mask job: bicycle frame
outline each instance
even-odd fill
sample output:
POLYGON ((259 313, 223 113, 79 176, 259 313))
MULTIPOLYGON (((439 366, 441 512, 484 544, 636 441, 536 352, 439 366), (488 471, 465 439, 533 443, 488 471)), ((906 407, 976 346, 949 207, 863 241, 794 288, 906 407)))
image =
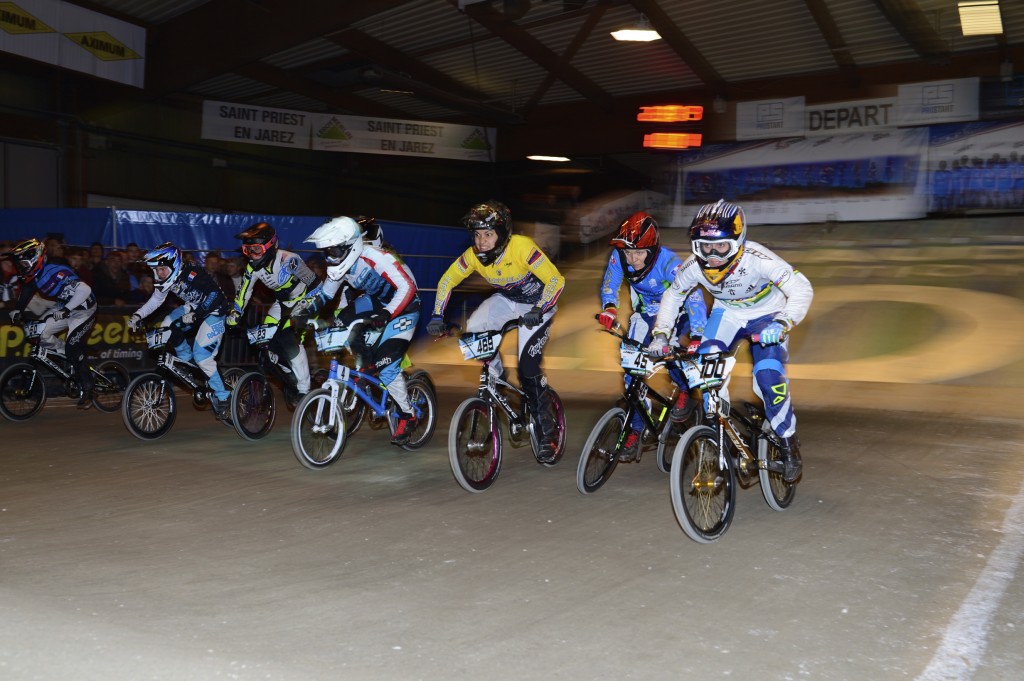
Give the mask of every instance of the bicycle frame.
POLYGON ((736 420, 741 421, 755 437, 759 447, 766 446, 761 435, 757 435, 758 427, 754 422, 733 411, 731 403, 721 395, 721 390, 726 384, 736 358, 721 352, 702 356, 701 373, 704 380, 704 405, 707 419, 713 419, 717 432, 718 454, 721 465, 725 464, 724 457, 731 455, 726 450, 726 441, 731 442, 735 454, 732 458, 738 471, 745 476, 753 473, 758 469, 768 469, 767 462, 752 451, 736 424, 736 420))
MULTIPOLYGON (((78 380, 65 354, 59 352, 53 348, 45 347, 38 341, 44 321, 26 323, 24 327, 26 340, 35 346, 29 357, 34 362, 48 369, 55 375, 65 381, 69 381, 78 386, 78 380)), ((101 377, 102 382, 106 385, 107 379, 93 367, 89 365, 89 371, 96 377, 101 377)))
MULTIPOLYGON (((195 374, 202 373, 201 369, 193 363, 179 358, 174 354, 166 349, 166 344, 171 332, 171 327, 158 327, 147 331, 147 341, 151 350, 160 350, 157 360, 156 369, 162 370, 173 378, 192 389, 194 395, 199 395, 208 400, 211 393, 205 376, 201 382, 197 380, 195 374)), ((164 387, 161 387, 161 399, 163 396, 164 387)))

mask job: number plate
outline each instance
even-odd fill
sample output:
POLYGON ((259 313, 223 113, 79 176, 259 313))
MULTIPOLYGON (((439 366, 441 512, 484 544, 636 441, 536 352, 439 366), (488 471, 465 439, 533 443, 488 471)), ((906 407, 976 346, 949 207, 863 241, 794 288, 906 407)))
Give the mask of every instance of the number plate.
POLYGON ((644 352, 642 348, 622 343, 620 346, 620 363, 623 369, 631 373, 640 373, 645 375, 650 372, 652 367, 649 359, 644 352))
POLYGON ((728 378, 736 362, 735 357, 729 356, 722 354, 711 354, 703 357, 701 364, 701 377, 704 387, 716 387, 722 385, 728 378))
POLYGON ((459 340, 460 347, 466 360, 477 359, 485 359, 494 355, 497 351, 500 345, 502 338, 501 334, 496 331, 488 331, 484 332, 463 334, 459 340))
POLYGON ((347 345, 350 334, 350 329, 346 327, 328 327, 317 331, 315 336, 318 350, 321 352, 330 352, 342 349, 347 345))
POLYGON ((29 322, 24 322, 23 328, 26 339, 34 339, 40 336, 45 325, 45 321, 33 321, 29 322))
POLYGON ((262 345, 267 343, 273 338, 276 333, 278 328, 278 324, 264 324, 247 329, 249 343, 255 345, 262 345))
POLYGON ((146 336, 148 347, 155 349, 164 347, 169 341, 171 334, 171 328, 168 326, 146 329, 146 336))

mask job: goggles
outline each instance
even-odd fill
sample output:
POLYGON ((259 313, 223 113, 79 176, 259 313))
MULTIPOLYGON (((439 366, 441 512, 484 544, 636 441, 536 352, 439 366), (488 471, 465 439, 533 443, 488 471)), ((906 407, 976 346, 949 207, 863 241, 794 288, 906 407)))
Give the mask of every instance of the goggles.
POLYGON ((267 252, 268 248, 266 244, 243 244, 241 247, 241 251, 247 258, 255 260, 260 258, 267 252))
POLYGON ((698 239, 691 242, 692 250, 694 254, 703 260, 713 257, 725 260, 729 259, 737 253, 739 249, 739 243, 735 240, 731 239, 727 240, 708 240, 698 239))
POLYGON ((335 245, 323 248, 323 253, 328 264, 333 265, 339 264, 348 254, 351 250, 351 245, 335 245))

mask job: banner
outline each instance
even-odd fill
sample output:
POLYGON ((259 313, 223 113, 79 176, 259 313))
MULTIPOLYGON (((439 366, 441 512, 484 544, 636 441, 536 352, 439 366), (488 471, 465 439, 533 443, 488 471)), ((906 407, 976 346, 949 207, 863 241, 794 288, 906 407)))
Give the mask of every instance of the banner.
POLYGON ((201 138, 206 139, 316 150, 480 161, 493 161, 497 129, 479 126, 313 113, 206 100, 203 105, 201 138))
POLYGON ((487 127, 338 115, 334 114, 313 114, 313 149, 318 150, 441 158, 461 160, 494 161, 496 130, 487 127))
POLYGON ((869 134, 837 135, 821 138, 793 138, 767 142, 709 146, 684 158, 683 195, 687 212, 683 220, 691 219, 699 205, 723 198, 741 203, 749 219, 764 224, 797 224, 810 222, 906 219, 922 217, 926 211, 923 167, 927 153, 928 131, 924 127, 869 134))
POLYGON ((896 127, 895 113, 897 102, 895 98, 876 99, 843 102, 805 107, 806 121, 804 136, 817 136, 888 130, 896 127))
POLYGON ((780 138, 802 136, 804 131, 804 97, 793 97, 783 99, 740 102, 736 106, 736 139, 741 140, 780 138))
POLYGON ((929 171, 928 191, 930 199, 929 210, 935 213, 962 213, 969 210, 1018 211, 1024 208, 1024 122, 978 122, 974 123, 936 126, 930 130, 929 171))
POLYGON ((908 126, 979 120, 979 77, 900 85, 898 89, 897 126, 908 126))
POLYGON ((0 3, 0 50, 65 68, 138 87, 144 87, 146 35, 144 28, 59 0, 21 0, 0 3))

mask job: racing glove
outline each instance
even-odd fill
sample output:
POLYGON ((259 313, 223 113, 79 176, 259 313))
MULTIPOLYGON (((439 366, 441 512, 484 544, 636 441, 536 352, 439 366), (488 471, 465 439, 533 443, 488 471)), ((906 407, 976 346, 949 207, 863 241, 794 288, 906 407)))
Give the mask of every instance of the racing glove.
POLYGON ((69 312, 66 308, 62 307, 55 307, 50 310, 50 315, 53 320, 58 321, 65 319, 69 316, 69 312))
POLYGON ((617 308, 612 305, 607 305, 604 309, 597 317, 598 322, 607 329, 611 329, 615 322, 617 317, 617 308))
POLYGON ((781 321, 776 320, 760 331, 760 336, 759 341, 762 346, 773 345, 782 342, 790 329, 781 321))
POLYGON ((140 331, 142 328, 142 318, 136 314, 132 314, 127 321, 127 325, 129 330, 134 333, 140 331))
POLYGON ((522 324, 527 328, 532 328, 540 325, 543 319, 543 312, 540 307, 534 306, 527 313, 522 316, 522 324))
POLYGON ((661 333, 656 333, 653 337, 647 349, 648 356, 654 359, 660 359, 670 354, 671 348, 667 336, 661 333))
POLYGON ((23 318, 23 311, 16 309, 12 309, 9 313, 11 322, 17 324, 21 322, 23 318))
POLYGON ((390 320, 390 316, 386 310, 375 310, 364 317, 367 324, 376 329, 383 328, 390 320))
POLYGON ((429 335, 437 337, 442 336, 445 332, 447 328, 447 324, 442 317, 434 316, 428 323, 426 328, 429 335))
POLYGON ((227 314, 225 322, 227 327, 234 327, 238 325, 240 321, 241 317, 241 311, 234 309, 227 314))

